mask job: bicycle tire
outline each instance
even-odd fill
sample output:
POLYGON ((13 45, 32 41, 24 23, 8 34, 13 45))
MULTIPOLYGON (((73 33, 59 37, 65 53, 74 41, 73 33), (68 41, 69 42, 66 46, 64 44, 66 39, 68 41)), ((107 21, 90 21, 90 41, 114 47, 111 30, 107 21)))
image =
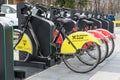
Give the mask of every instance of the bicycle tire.
MULTIPOLYGON (((100 47, 101 53, 100 62, 98 63, 102 63, 107 57, 108 53, 108 43, 106 41, 102 40, 100 40, 102 44, 100 47)), ((85 61, 80 58, 79 57, 78 55, 79 60, 85 64, 91 66, 94 64, 92 62, 92 64, 85 61)), ((93 56, 88 53, 88 54, 91 58, 95 59, 94 56, 93 56)))
POLYGON ((113 52, 115 47, 115 43, 113 39, 109 37, 109 42, 108 43, 109 49, 107 57, 110 57, 111 56, 113 52))
POLYGON ((100 63, 101 63, 107 58, 109 49, 108 44, 106 41, 102 40, 102 45, 105 47, 101 48, 103 46, 100 46, 101 50, 101 56, 100 63), (103 52, 104 52, 104 53, 103 54, 103 52), (102 55, 103 55, 103 56, 102 57, 102 55))
MULTIPOLYGON (((92 71, 94 68, 96 68, 99 62, 100 62, 100 56, 101 56, 100 46, 95 43, 94 43, 94 46, 96 46, 96 48, 98 51, 96 54, 98 54, 97 59, 96 59, 96 62, 91 66, 85 64, 81 62, 80 61, 76 55, 73 55, 69 58, 69 56, 68 55, 62 55, 62 59, 66 66, 71 70, 77 73, 86 73, 92 71), (73 58, 75 58, 74 60, 74 62, 72 60, 73 58), (70 63, 74 63, 72 65, 70 63), (81 65, 78 65, 78 63, 81 65), (76 61, 77 58, 78 60, 76 61), (78 66, 80 67, 78 68, 78 66), (86 67, 86 70, 85 67, 86 67), (75 57, 76 57, 76 58, 75 57), (71 62, 70 61, 71 61, 71 62), (88 68, 87 68, 88 67, 88 68)), ((88 61, 90 61, 89 59, 88 61)), ((86 59, 88 59, 86 58, 86 59)), ((75 53, 76 54, 76 53, 75 53)))

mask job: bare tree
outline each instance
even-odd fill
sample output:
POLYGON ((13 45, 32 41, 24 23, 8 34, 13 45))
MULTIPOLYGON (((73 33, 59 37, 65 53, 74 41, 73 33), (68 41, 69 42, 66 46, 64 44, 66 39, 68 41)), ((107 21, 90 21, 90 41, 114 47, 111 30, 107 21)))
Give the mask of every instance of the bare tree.
POLYGON ((115 6, 116 13, 120 13, 120 0, 116 0, 116 2, 114 6, 115 6))
POLYGON ((95 12, 108 13, 115 14, 116 12, 120 12, 120 0, 90 0, 89 6, 91 9, 89 10, 94 10, 95 12))
MULTIPOLYGON (((107 13, 113 14, 120 13, 120 0, 88 0, 84 1, 86 0, 74 0, 76 1, 75 4, 75 8, 78 9, 86 10, 98 12, 104 13, 109 14, 107 13), (88 2, 86 4, 86 1, 88 2)), ((41 3, 46 5, 51 4, 55 4, 53 3, 57 0, 26 0, 29 2, 33 4, 36 3, 41 3)))
POLYGON ((100 11, 101 13, 105 13, 105 8, 106 10, 105 6, 106 8, 106 2, 103 0, 101 2, 102 5, 100 5, 100 11))
POLYGON ((52 4, 54 4, 55 0, 26 0, 26 1, 31 3, 32 4, 40 3, 46 5, 46 6, 52 4))

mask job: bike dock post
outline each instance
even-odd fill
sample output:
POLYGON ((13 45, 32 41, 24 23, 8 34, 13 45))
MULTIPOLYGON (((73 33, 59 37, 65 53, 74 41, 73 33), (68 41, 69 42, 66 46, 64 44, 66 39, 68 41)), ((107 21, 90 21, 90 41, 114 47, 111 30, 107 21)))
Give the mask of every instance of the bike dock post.
POLYGON ((14 80, 14 72, 13 63, 14 65, 13 58, 13 46, 12 39, 13 41, 12 36, 12 27, 5 23, 1 22, 0 23, 0 38, 1 36, 0 41, 0 80, 14 80))
MULTIPOLYGON (((38 58, 37 60, 36 56, 34 59, 36 60, 30 60, 29 62, 15 61, 14 62, 15 77, 16 78, 21 79, 25 79, 25 78, 30 76, 36 73, 44 70, 45 68, 46 70, 46 65, 47 65, 44 61, 45 59, 45 61, 47 61, 45 58, 42 62, 41 59, 38 58)), ((20 25, 23 24, 24 24, 25 20, 25 16, 24 18, 23 14, 21 14, 21 8, 25 7, 24 6, 24 4, 28 4, 25 2, 21 2, 17 4, 17 14, 19 25, 18 24, 19 27, 17 28, 21 29, 20 25)), ((21 53, 20 51, 19 54, 21 53)))
POLYGON ((112 21, 108 21, 109 23, 109 31, 112 33, 114 33, 114 22, 112 21))

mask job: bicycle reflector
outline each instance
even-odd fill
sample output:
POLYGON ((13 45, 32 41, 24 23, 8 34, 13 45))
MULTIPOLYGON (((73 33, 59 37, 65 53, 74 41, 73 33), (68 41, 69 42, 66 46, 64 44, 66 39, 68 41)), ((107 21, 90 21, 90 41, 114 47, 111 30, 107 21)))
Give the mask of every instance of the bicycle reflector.
MULTIPOLYGON (((60 34, 56 42, 56 44, 62 44, 63 40, 63 38, 61 34, 60 34)), ((58 35, 59 31, 57 30, 55 30, 54 33, 54 37, 58 35)))
POLYGON ((77 31, 77 27, 75 27, 77 26, 73 27, 72 31, 73 29, 73 32, 75 32, 77 31))

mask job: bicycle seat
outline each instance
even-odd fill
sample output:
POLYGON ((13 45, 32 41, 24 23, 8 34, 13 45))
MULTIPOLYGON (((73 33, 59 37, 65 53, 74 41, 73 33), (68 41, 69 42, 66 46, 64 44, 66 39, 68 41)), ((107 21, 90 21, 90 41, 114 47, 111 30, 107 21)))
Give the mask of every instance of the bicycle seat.
POLYGON ((65 24, 71 22, 72 22, 72 20, 67 18, 58 18, 57 21, 62 23, 65 24))
POLYGON ((85 19, 83 20, 86 24, 91 25, 93 24, 93 22, 85 19))
MULTIPOLYGON (((91 19, 87 19, 94 22, 93 25, 94 26, 96 26, 98 28, 102 28, 102 24, 101 21, 94 18, 89 18, 91 19)), ((91 28, 94 29, 94 27, 91 28)))
POLYGON ((80 20, 86 19, 86 16, 82 15, 80 15, 79 17, 79 21, 80 20))
POLYGON ((66 33, 71 32, 69 31, 73 31, 72 30, 75 25, 74 21, 68 18, 59 18, 56 20, 59 24, 59 22, 62 23, 62 24, 64 28, 66 33))

